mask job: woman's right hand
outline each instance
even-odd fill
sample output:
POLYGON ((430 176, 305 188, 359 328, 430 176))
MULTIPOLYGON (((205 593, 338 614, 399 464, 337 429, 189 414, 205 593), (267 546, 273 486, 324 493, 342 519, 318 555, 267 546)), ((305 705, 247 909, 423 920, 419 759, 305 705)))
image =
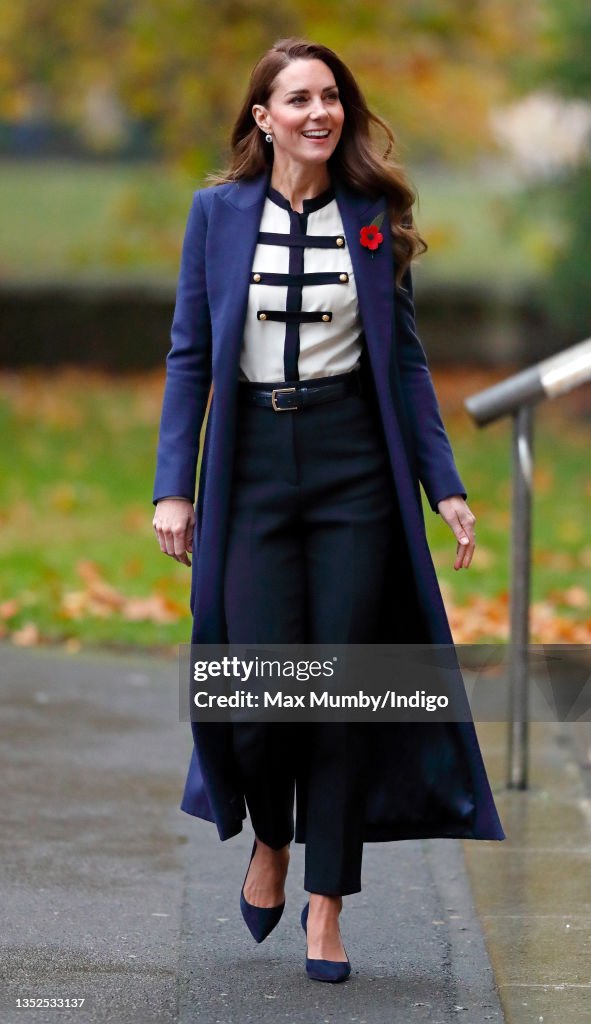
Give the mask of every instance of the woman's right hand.
POLYGON ((191 563, 186 552, 192 552, 193 532, 195 520, 195 514, 192 502, 184 498, 166 498, 157 502, 153 523, 160 546, 161 551, 183 564, 191 567, 191 563))

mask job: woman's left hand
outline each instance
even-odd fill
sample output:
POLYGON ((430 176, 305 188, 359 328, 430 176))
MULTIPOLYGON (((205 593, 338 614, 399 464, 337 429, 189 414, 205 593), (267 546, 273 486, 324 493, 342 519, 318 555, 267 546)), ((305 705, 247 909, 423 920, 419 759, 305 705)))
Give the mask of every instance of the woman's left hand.
POLYGON ((454 495, 438 502, 437 507, 440 514, 453 531, 457 539, 457 554, 453 569, 468 568, 472 559, 476 542, 474 532, 474 524, 476 519, 462 495, 454 495))

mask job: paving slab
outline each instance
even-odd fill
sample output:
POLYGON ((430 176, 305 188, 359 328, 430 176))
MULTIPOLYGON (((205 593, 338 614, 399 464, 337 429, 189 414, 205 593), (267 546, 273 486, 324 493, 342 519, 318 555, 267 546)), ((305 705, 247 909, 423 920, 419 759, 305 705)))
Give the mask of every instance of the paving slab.
MULTIPOLYGON (((465 855, 477 908, 507 1024, 588 1024, 591 1019, 591 826, 589 776, 583 763, 590 746, 591 730, 589 723, 531 722, 528 789, 524 790, 499 787, 494 796, 508 839, 497 845, 465 843, 465 855)), ((506 767, 507 724, 487 723, 478 726, 491 776, 504 780, 506 767)))
POLYGON ((177 810, 179 785, 189 744, 178 720, 178 695, 174 662, 164 664, 153 659, 102 655, 69 656, 52 649, 24 650, 3 645, 0 652, 2 819, 0 850, 2 999, 0 1017, 3 1023, 56 1021, 171 1022, 178 1020, 178 951, 184 876, 182 849, 188 838, 188 818, 177 810), (82 1009, 17 1009, 17 998, 84 998, 82 1009))

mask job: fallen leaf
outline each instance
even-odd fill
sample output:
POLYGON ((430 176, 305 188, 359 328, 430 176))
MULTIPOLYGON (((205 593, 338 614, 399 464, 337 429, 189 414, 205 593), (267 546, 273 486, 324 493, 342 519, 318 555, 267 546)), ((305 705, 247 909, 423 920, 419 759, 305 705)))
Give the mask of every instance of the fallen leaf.
POLYGON ((39 644, 40 640, 40 633, 37 625, 33 623, 29 622, 24 624, 21 628, 12 633, 11 638, 14 645, 21 646, 35 646, 39 644))

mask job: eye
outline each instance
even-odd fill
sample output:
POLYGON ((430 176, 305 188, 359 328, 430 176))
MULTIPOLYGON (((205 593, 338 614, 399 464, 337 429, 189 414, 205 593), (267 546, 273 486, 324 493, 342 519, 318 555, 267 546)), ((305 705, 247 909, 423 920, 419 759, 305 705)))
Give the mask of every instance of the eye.
MULTIPOLYGON (((306 96, 295 96, 288 102, 293 103, 306 102, 306 96)), ((336 92, 331 93, 327 94, 326 99, 333 101, 339 101, 339 94, 336 92)))

